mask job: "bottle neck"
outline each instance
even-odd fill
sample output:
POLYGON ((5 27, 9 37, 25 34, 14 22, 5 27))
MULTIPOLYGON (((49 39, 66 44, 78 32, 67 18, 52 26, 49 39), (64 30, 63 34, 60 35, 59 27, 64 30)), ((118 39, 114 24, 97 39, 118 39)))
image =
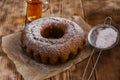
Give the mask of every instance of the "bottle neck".
POLYGON ((27 0, 27 2, 41 2, 43 0, 27 0))

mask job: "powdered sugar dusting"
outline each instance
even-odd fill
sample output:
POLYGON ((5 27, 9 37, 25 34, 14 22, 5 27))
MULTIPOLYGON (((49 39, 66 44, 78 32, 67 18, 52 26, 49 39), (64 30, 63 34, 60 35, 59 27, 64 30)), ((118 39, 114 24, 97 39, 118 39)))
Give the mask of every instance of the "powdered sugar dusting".
POLYGON ((26 53, 29 54, 33 54, 28 56, 32 57, 31 56, 34 58, 32 59, 39 60, 40 58, 40 62, 47 63, 51 63, 51 64, 59 62, 59 61, 59 57, 61 61, 60 62, 64 62, 68 60, 70 58, 69 55, 74 54, 74 55, 78 54, 78 49, 82 50, 81 49, 83 48, 85 37, 84 37, 85 35, 83 29, 78 25, 74 22, 63 18, 51 17, 47 17, 49 18, 45 18, 39 19, 34 21, 28 25, 26 27, 23 32, 24 32, 23 41, 24 44, 23 44, 26 49, 25 50, 26 53), (43 37, 41 33, 43 32, 41 31, 46 29, 44 28, 49 28, 47 27, 51 28, 55 27, 63 30, 64 31, 64 35, 62 37, 58 38, 49 38, 43 37))
POLYGON ((110 28, 106 28, 104 29, 99 31, 98 36, 97 34, 96 47, 101 48, 109 48, 110 47, 116 42, 117 38, 117 33, 114 29, 110 28))
POLYGON ((84 33, 83 29, 73 22, 69 20, 62 18, 54 17, 50 17, 48 18, 44 18, 36 20, 31 23, 26 27, 25 32, 28 32, 29 35, 29 32, 32 37, 31 41, 33 38, 39 41, 43 40, 42 41, 44 45, 45 44, 49 45, 50 43, 50 45, 53 44, 51 45, 56 44, 62 44, 68 40, 71 40, 71 38, 75 40, 77 40, 75 39, 79 37, 75 35, 78 35, 82 37, 84 35, 80 35, 84 33), (64 28, 66 25, 67 27, 67 28, 65 32, 65 34, 62 38, 58 39, 47 39, 43 37, 40 35, 40 31, 41 29, 52 25, 52 24, 56 25, 56 26, 64 28), (62 24, 64 26, 59 26, 62 24))

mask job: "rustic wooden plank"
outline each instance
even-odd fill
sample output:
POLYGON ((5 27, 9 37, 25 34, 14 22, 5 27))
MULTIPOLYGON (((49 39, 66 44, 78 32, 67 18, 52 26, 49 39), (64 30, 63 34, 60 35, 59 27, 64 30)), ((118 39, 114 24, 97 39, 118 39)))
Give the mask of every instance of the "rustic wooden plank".
MULTIPOLYGON (((73 73, 72 76, 73 80, 81 80, 83 73, 84 70, 86 66, 88 59, 89 58, 86 59, 78 64, 76 65, 76 69, 71 73, 73 73)), ((86 72, 86 74, 84 78, 84 80, 88 80, 88 78, 93 67, 93 65, 92 61, 91 61, 89 66, 86 72)), ((96 78, 96 74, 92 73, 94 74, 92 75, 91 80, 98 80, 96 78)))
MULTIPOLYGON (((0 0, 0 44, 1 46, 1 41, 2 42, 1 40, 2 36, 7 34, 12 33, 11 28, 12 27, 14 26, 12 25, 11 26, 8 24, 12 24, 12 21, 13 21, 11 17, 10 19, 10 15, 12 18, 11 13, 14 17, 13 13, 14 15, 15 11, 12 11, 15 7, 15 5, 17 6, 17 4, 15 4, 14 6, 11 6, 12 4, 9 3, 12 1, 14 5, 15 0, 14 2, 13 0, 0 0)), ((23 79, 22 75, 18 72, 17 71, 17 70, 14 64, 7 56, 2 50, 2 49, 0 45, 0 76, 0 80, 23 80, 23 79)), ((16 27, 15 25, 14 27, 16 27)), ((17 20, 18 22, 18 19, 17 20)), ((14 30, 15 32, 15 29, 14 30)))
MULTIPOLYGON (((119 72, 120 74, 119 68, 120 70, 120 53, 119 55, 120 51, 120 43, 119 45, 111 50, 103 51, 103 52, 96 67, 96 70, 95 71, 97 80, 108 80, 106 79, 111 80, 119 80, 120 79, 120 75, 119 72)), ((93 60, 95 61, 98 54, 95 54, 93 60)))
POLYGON ((23 80, 23 77, 18 73, 14 64, 15 63, 11 63, 13 62, 9 59, 7 58, 9 57, 4 56, 0 56, 0 64, 3 64, 1 65, 0 66, 0 80, 23 80))
POLYGON ((15 1, 11 0, 7 0, 4 2, 4 6, 1 8, 3 9, 1 14, 0 21, 1 25, 0 26, 0 36, 9 34, 15 32, 22 30, 24 26, 24 19, 25 11, 24 9, 25 5, 24 7, 25 2, 23 1, 13 0, 15 1))
POLYGON ((52 77, 47 79, 48 80, 70 80, 70 71, 68 70, 65 71, 60 73, 52 77))
MULTIPOLYGON (((3 6, 6 6, 4 5, 6 1, 7 0, 1 0, 0 3, 0 23, 3 21, 6 16, 5 15, 5 11, 7 11, 3 9, 3 6)), ((0 24, 0 28, 1 26, 3 24, 0 24)))
POLYGON ((120 19, 120 8, 119 3, 120 5, 120 0, 101 0, 103 1, 95 0, 82 0, 84 1, 83 5, 84 4, 83 8, 84 6, 87 21, 89 24, 94 25, 98 24, 103 23, 104 19, 108 16, 111 16, 113 19, 113 23, 116 27, 117 25, 119 29, 120 29, 119 25, 120 26, 119 20, 120 22, 119 17, 120 19))
POLYGON ((67 70, 63 72, 58 75, 55 76, 50 79, 52 80, 71 80, 71 74, 70 76, 71 71, 69 70, 67 70))
POLYGON ((6 0, 1 0, 0 3, 0 7, 2 8, 3 7, 6 0))
POLYGON ((75 6, 74 11, 75 11, 74 15, 79 16, 80 16, 84 19, 85 14, 84 16, 84 10, 82 9, 84 9, 82 4, 82 0, 76 0, 74 4, 75 4, 75 6))
POLYGON ((66 18, 69 18, 73 16, 81 16, 83 19, 84 17, 82 6, 81 0, 74 0, 76 1, 72 0, 62 0, 62 5, 63 3, 62 7, 63 11, 62 9, 63 13, 62 11, 62 16, 66 18))

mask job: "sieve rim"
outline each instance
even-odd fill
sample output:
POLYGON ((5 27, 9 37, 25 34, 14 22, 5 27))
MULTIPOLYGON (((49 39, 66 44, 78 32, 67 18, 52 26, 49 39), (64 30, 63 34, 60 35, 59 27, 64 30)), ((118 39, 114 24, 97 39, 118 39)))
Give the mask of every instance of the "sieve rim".
POLYGON ((109 24, 110 25, 106 24, 100 24, 98 25, 93 27, 88 34, 88 41, 91 46, 97 49, 106 50, 110 49, 114 47, 118 44, 119 40, 119 33, 118 29, 113 26, 109 24), (93 32, 94 31, 98 29, 99 28, 111 28, 117 32, 117 38, 115 43, 114 43, 110 46, 106 48, 100 48, 98 47, 94 44, 92 42, 93 38, 92 40, 91 36, 93 32))

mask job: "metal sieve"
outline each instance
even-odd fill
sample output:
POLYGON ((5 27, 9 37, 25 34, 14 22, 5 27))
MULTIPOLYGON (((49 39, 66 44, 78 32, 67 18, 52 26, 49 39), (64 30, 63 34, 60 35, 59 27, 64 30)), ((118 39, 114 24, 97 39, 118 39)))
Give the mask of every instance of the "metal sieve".
POLYGON ((88 78, 88 80, 90 80, 93 73, 97 64, 101 54, 103 50, 107 50, 112 48, 116 46, 119 40, 119 33, 118 29, 111 25, 112 18, 111 17, 107 17, 104 22, 104 24, 102 24, 98 25, 91 29, 88 35, 88 41, 90 45, 94 47, 94 48, 90 56, 86 66, 83 73, 82 80, 84 80, 85 75, 88 67, 92 58, 93 55, 95 51, 95 49, 99 49, 99 53, 94 65, 94 66, 88 78), (101 48, 96 46, 94 42, 96 42, 96 37, 97 39, 96 35, 98 34, 97 31, 101 29, 105 29, 106 28, 110 28, 116 31, 117 33, 117 38, 115 42, 110 46, 106 48, 101 48), (106 24, 107 20, 109 20, 109 24, 106 24))

